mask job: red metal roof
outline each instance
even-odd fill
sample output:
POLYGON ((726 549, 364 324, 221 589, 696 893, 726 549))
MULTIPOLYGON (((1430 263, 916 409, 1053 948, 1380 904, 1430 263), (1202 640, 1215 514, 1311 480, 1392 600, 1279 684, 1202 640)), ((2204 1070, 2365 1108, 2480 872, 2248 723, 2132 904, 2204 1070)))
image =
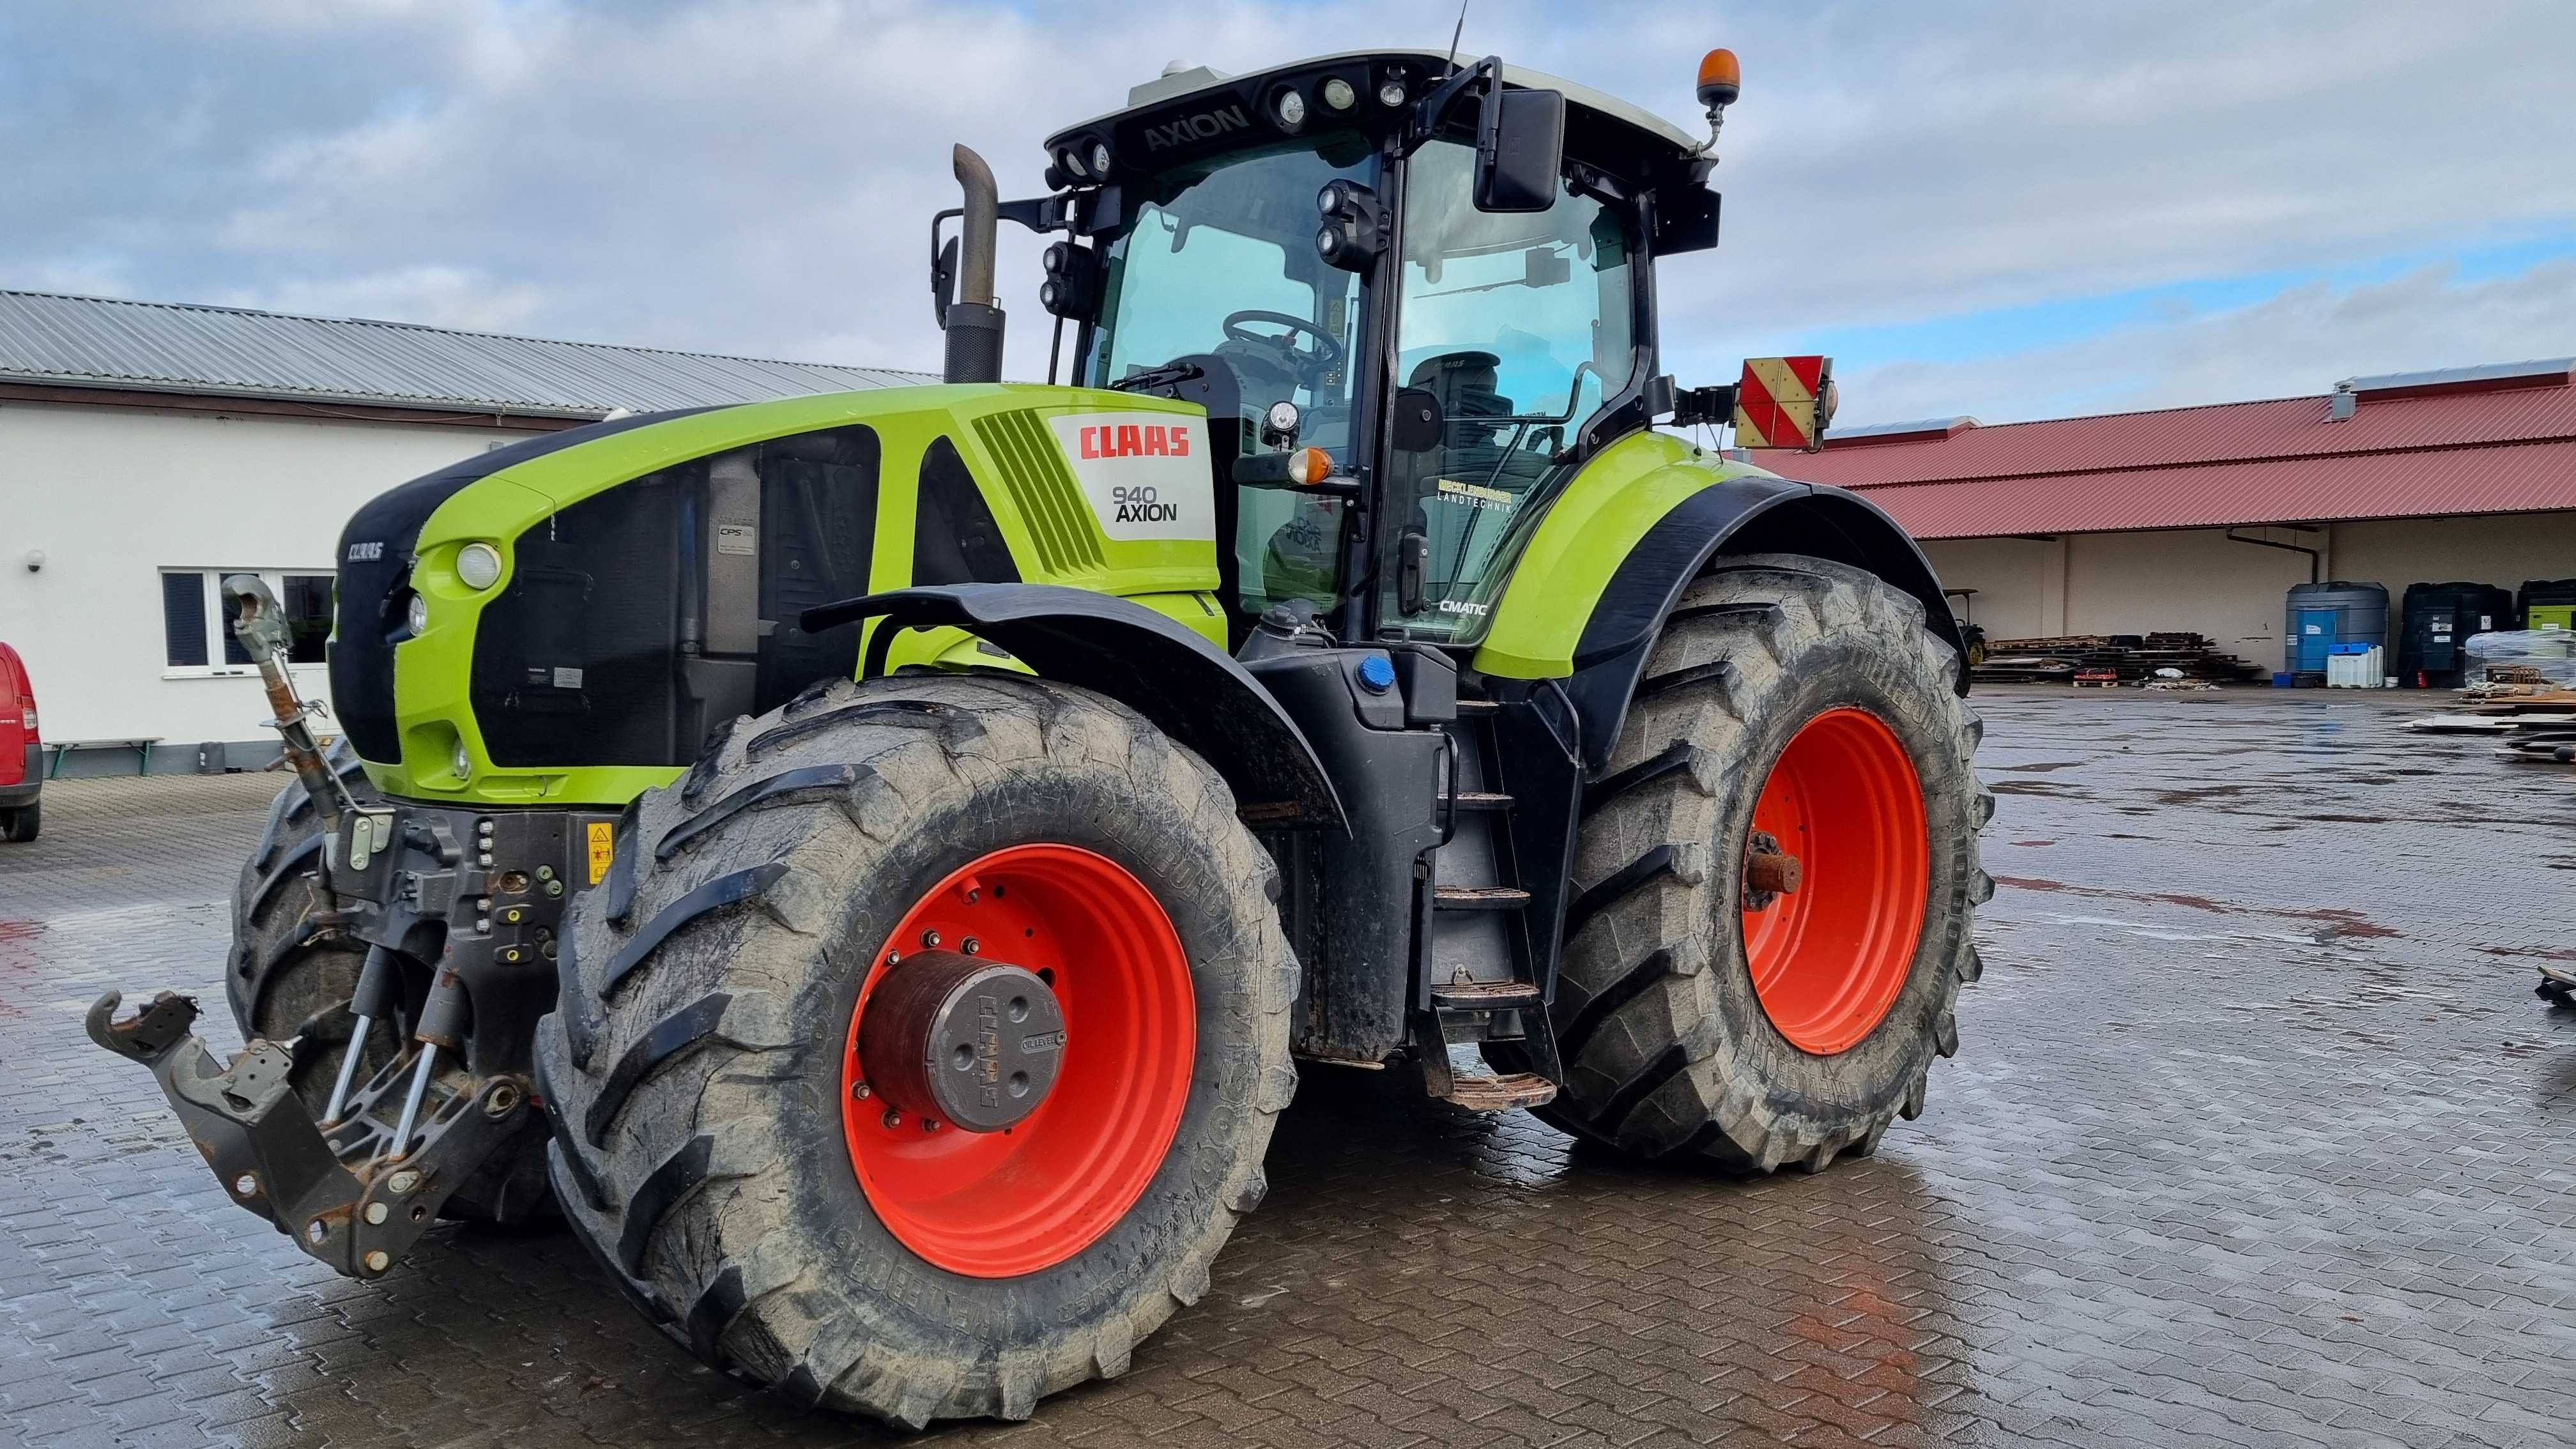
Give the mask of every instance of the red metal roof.
POLYGON ((1815 454, 1757 450, 1754 461, 1787 477, 1862 490, 1920 538, 1945 538, 2576 509, 2576 388, 2561 380, 2547 387, 2486 385, 2412 397, 2365 391, 2349 419, 2330 420, 2331 398, 2313 397, 1957 429, 1949 434, 1859 440, 1815 454))

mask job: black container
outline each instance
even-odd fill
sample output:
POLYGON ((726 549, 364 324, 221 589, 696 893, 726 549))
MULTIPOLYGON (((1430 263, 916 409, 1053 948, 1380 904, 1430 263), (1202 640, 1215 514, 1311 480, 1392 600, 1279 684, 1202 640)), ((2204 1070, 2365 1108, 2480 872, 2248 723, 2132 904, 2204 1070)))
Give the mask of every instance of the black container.
POLYGON ((2516 599, 2518 627, 2525 629, 2542 628, 2545 622, 2565 622, 2557 613, 2551 612, 2545 621, 2532 620, 2531 611, 2535 608, 2554 611, 2576 606, 2576 578, 2553 580, 2528 580, 2523 583, 2516 599))
POLYGON ((2462 685, 2466 666, 2465 643, 2474 634, 2513 627, 2518 613, 2513 595, 2499 586, 2472 582, 2416 583, 2405 590, 2401 628, 2396 655, 2396 675, 2407 686, 2453 688, 2462 685))

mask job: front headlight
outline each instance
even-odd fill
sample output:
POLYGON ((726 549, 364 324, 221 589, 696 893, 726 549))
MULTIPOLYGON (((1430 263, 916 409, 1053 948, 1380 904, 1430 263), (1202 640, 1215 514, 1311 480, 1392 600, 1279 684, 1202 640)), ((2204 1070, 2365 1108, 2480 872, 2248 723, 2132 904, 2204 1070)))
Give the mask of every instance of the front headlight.
POLYGON ((469 543, 459 553, 455 565, 458 578, 469 587, 478 591, 491 587, 501 574, 502 561, 496 549, 485 543, 469 543))
POLYGON ((408 601, 405 611, 405 625, 410 636, 419 637, 427 630, 429 618, 428 606, 425 596, 413 592, 408 601))
POLYGON ((460 781, 470 778, 472 771, 472 761, 465 742, 460 738, 455 745, 452 764, 455 775, 460 781))

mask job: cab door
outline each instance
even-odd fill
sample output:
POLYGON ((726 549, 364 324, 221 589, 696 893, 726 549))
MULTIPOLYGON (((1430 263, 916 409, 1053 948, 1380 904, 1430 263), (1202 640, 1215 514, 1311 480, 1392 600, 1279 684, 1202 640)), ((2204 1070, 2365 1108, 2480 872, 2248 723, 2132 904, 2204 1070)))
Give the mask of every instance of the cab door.
POLYGON ((1464 644, 1480 636, 1494 596, 1526 532, 1525 521, 1571 471, 1565 460, 1586 424, 1630 387, 1645 364, 1636 338, 1635 228, 1630 210, 1561 185, 1554 204, 1539 213, 1480 212, 1471 202, 1477 150, 1466 143, 1440 139, 1423 147, 1407 164, 1393 386, 1430 394, 1443 421, 1433 446, 1390 459, 1376 606, 1380 624, 1401 624, 1412 636, 1464 644))

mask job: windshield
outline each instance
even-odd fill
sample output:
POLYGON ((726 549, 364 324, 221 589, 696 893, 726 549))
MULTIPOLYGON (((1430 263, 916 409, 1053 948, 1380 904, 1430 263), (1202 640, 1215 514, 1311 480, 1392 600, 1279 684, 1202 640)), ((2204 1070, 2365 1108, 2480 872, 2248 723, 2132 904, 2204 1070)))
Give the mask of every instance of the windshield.
POLYGON ((1446 422, 1437 446, 1396 460, 1387 547, 1396 549, 1408 529, 1423 536, 1418 596, 1395 559, 1385 567, 1381 617, 1419 634, 1462 641, 1480 634, 1489 606, 1483 585, 1501 575, 1526 532, 1524 510, 1547 495, 1567 470, 1555 461, 1604 403, 1629 385, 1636 369, 1629 232, 1624 213, 1567 190, 1543 213, 1501 214, 1478 211, 1469 200, 1477 152, 1470 146, 1442 139, 1425 146, 1408 165, 1398 344, 1401 385, 1431 392, 1446 422))
MULTIPOLYGON (((1364 137, 1307 139, 1290 147, 1231 153, 1130 185, 1137 200, 1134 221, 1106 246, 1103 298, 1082 373, 1087 384, 1101 388, 1181 359, 1228 373, 1238 400, 1238 427, 1258 447, 1254 421, 1275 401, 1292 401, 1303 413, 1301 442, 1326 449, 1344 467, 1351 463, 1353 375, 1348 353, 1362 333, 1362 278, 1324 263, 1316 253, 1317 192, 1334 177, 1369 183, 1375 164, 1364 137)), ((1328 605, 1334 598, 1342 525, 1340 500, 1247 488, 1236 494, 1237 605, 1250 613, 1295 596, 1328 605)))

